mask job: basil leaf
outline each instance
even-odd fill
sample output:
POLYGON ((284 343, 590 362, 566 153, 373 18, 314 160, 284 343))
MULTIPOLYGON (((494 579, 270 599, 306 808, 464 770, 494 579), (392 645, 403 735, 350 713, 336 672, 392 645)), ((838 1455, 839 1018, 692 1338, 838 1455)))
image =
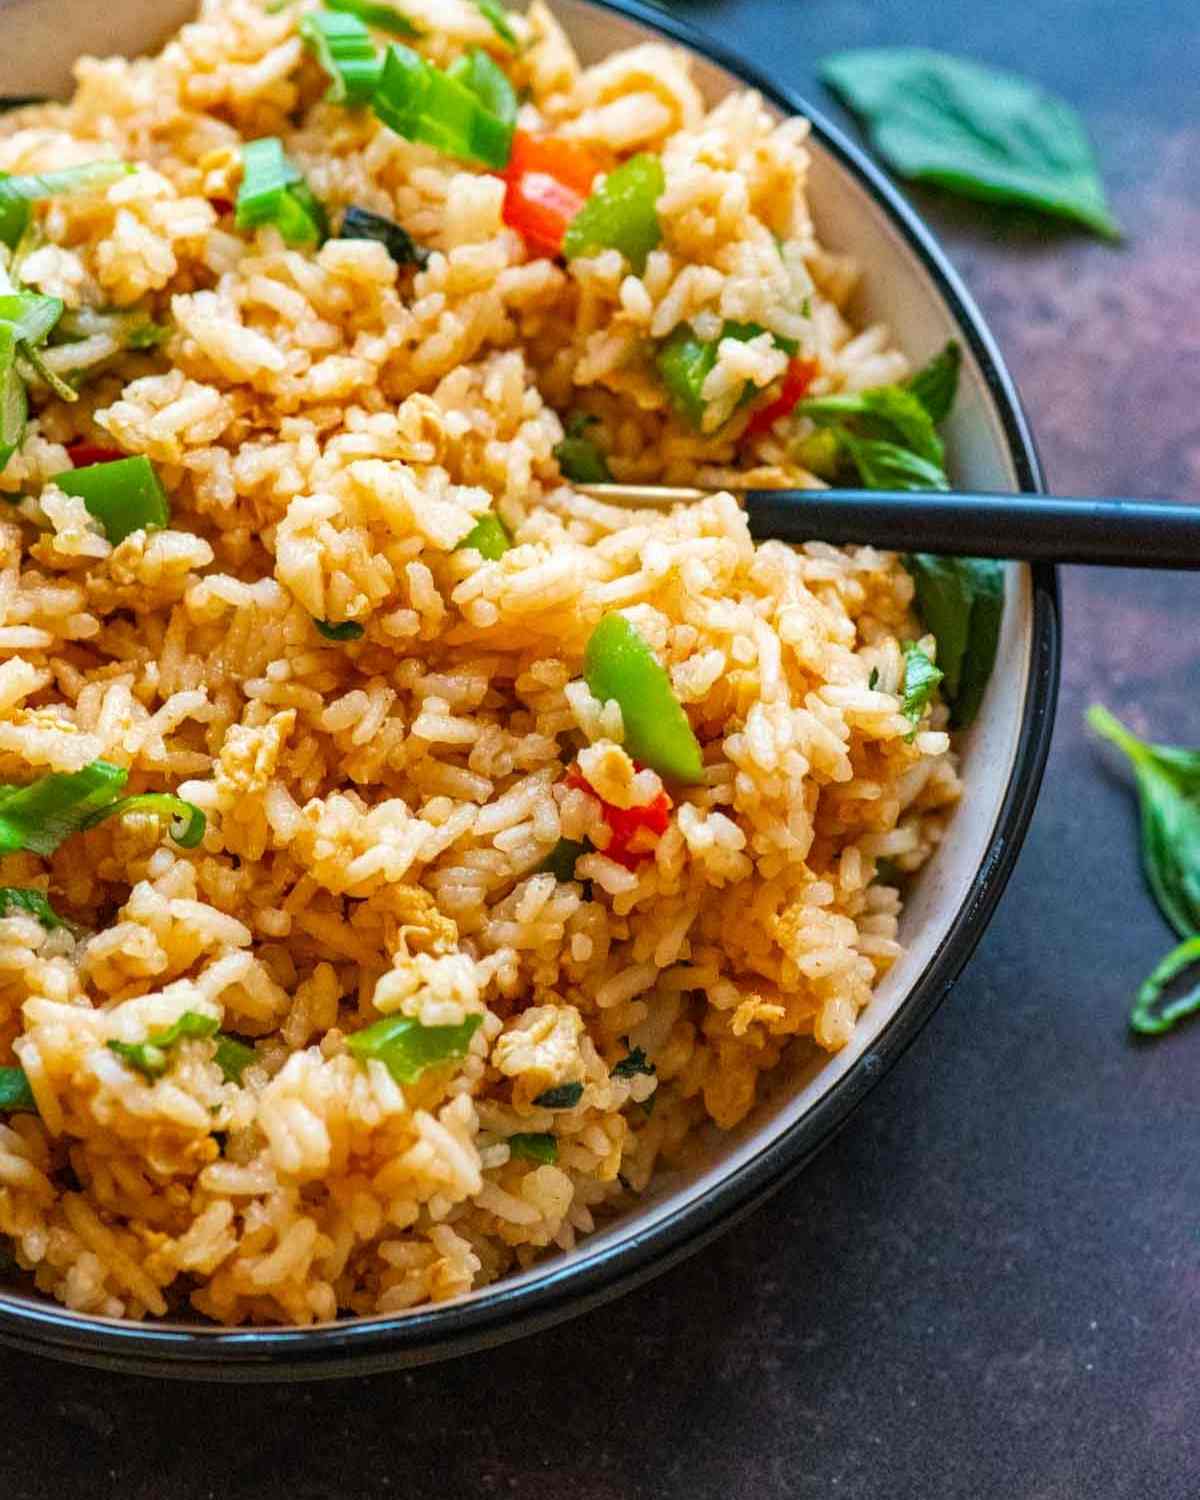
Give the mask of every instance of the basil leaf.
POLYGON ((609 1076, 628 1079, 641 1074, 652 1076, 656 1074, 656 1066, 648 1061, 645 1051, 639 1046, 632 1048, 629 1053, 612 1068, 609 1076))
POLYGON ((30 888, 0 887, 0 919, 22 913, 35 917, 48 932, 69 926, 54 911, 46 897, 41 891, 30 888))
POLYGON ((37 1108, 26 1074, 20 1066, 0 1066, 0 1112, 11 1113, 15 1112, 38 1113, 37 1108))
POLYGON ((1107 239, 1119 239, 1121 231, 1110 210, 1087 136, 1077 114, 1066 104, 1020 76, 921 48, 897 47, 844 52, 824 59, 820 69, 823 80, 865 121, 873 147, 902 177, 932 183, 969 198, 1019 205, 1078 223, 1107 239))
POLYGON ((23 439, 28 410, 26 388, 16 364, 18 341, 11 325, 0 324, 0 470, 4 467, 23 439))
POLYGON ((554 1135, 549 1133, 517 1133, 508 1138, 507 1142, 512 1157, 523 1158, 543 1164, 556 1164, 558 1153, 558 1144, 554 1135))
POLYGON ((364 636, 364 628, 360 622, 353 620, 335 623, 313 618, 313 623, 319 634, 325 639, 332 642, 342 642, 358 640, 364 636))
POLYGON ((961 346, 951 339, 942 351, 909 378, 906 388, 923 406, 934 424, 941 424, 949 414, 956 396, 962 360, 961 346))
POLYGON ((996 660, 1004 599, 1004 572, 997 560, 943 557, 920 553, 906 556, 902 561, 915 582, 916 610, 924 626, 937 640, 937 664, 943 674, 942 694, 951 707, 951 724, 957 728, 967 727, 976 716, 996 660))
POLYGON ((561 838, 538 868, 537 873, 553 873, 558 881, 567 883, 575 880, 575 865, 577 860, 588 852, 588 846, 582 842, 561 838))
POLYGON ((382 1060, 394 1078, 402 1084, 413 1084, 427 1069, 466 1057, 471 1039, 483 1020, 481 1014, 471 1014, 459 1025, 425 1026, 415 1019, 400 1015, 388 1016, 350 1035, 346 1040, 347 1049, 362 1061, 374 1058, 382 1060))
POLYGON ((1200 1010, 1200 983, 1181 995, 1160 1005, 1163 992, 1174 979, 1200 961, 1200 934, 1188 938, 1171 951, 1156 967, 1139 988, 1129 1019, 1130 1028, 1144 1035, 1159 1035, 1171 1029, 1179 1020, 1200 1010))
POLYGON ((584 1085, 580 1082, 573 1082, 549 1088, 534 1098, 533 1102, 536 1106, 553 1110, 565 1110, 574 1108, 582 1097, 584 1085))
POLYGON ((875 388, 856 393, 831 395, 805 399, 797 403, 795 410, 822 426, 843 426, 851 419, 856 419, 852 431, 861 436, 901 446, 941 470, 944 460, 944 449, 929 412, 915 392, 894 385, 875 388))
POLYGON ((1181 938, 1191 938, 1200 928, 1200 751, 1142 742, 1101 705, 1089 708, 1086 722, 1096 732, 1118 746, 1127 755, 1133 767, 1140 802, 1142 860, 1145 876, 1159 907, 1181 938))
POLYGON ((422 269, 429 262, 430 252, 417 244, 403 227, 382 215, 352 205, 346 209, 338 235, 341 239, 368 239, 382 243, 393 261, 402 266, 412 265, 422 269))
POLYGON ((904 646, 905 671, 901 711, 914 727, 907 737, 910 741, 915 737, 916 729, 943 675, 926 653, 915 643, 910 642, 904 646))
POLYGON ((111 1039, 107 1044, 108 1048, 148 1079, 156 1078, 165 1072, 169 1062, 168 1051, 184 1038, 205 1039, 217 1034, 219 1022, 213 1017, 198 1012, 184 1011, 170 1027, 149 1037, 141 1043, 127 1043, 111 1039))
POLYGON ((862 483, 866 488, 901 491, 947 491, 950 484, 940 465, 890 441, 857 437, 847 432, 840 432, 839 440, 858 472, 862 483))

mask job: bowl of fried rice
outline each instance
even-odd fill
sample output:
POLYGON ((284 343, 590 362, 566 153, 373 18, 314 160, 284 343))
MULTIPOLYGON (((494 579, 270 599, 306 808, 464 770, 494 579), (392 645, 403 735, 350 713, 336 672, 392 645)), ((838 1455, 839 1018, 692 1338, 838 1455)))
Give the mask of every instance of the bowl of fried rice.
POLYGON ((154 7, 12 0, 0 10, 9 106, 0 121, 0 1216, 0 1338, 27 1349, 126 1370, 239 1379, 365 1372, 471 1351, 590 1307, 693 1252, 812 1157, 912 1039, 970 955, 1008 876, 1036 797, 1053 715, 1058 645, 1054 574, 1013 564, 973 574, 971 612, 950 628, 965 571, 876 549, 752 540, 737 489, 837 485, 894 418, 966 489, 1038 490, 1037 458, 1011 382, 979 314, 926 230, 875 167, 788 91, 659 12, 566 0, 509 10, 490 0, 207 0, 154 7), (578 488, 604 482, 697 486, 708 497, 660 511, 627 510, 578 488))

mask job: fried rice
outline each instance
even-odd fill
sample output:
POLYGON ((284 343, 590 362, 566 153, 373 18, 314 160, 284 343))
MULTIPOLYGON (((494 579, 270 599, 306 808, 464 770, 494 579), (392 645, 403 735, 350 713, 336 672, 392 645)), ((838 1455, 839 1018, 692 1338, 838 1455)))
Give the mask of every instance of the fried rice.
POLYGON ((461 1295, 563 1249, 636 1204, 661 1168, 684 1162, 704 1132, 738 1125, 785 1054, 842 1048, 898 952, 899 874, 916 870, 938 844, 961 787, 941 705, 914 728, 901 706, 902 643, 920 636, 910 578, 892 553, 754 542, 729 493, 664 514, 632 513, 576 493, 554 457, 568 413, 585 413, 618 481, 816 485, 776 430, 747 435, 742 392, 775 389, 788 361, 773 338, 793 340, 815 364, 814 392, 855 391, 902 378, 909 367, 884 328, 850 325, 854 265, 818 244, 806 201, 806 122, 778 120, 748 91, 706 107, 680 50, 646 43, 585 68, 543 4, 513 18, 515 52, 468 0, 409 0, 420 54, 443 66, 472 46, 489 51, 522 93, 521 126, 585 144, 613 164, 641 151, 662 157, 661 240, 638 275, 616 249, 567 262, 537 253, 504 221, 505 182, 323 98, 328 81, 296 33, 301 8, 208 0, 157 58, 79 61, 73 100, 4 117, 0 171, 29 174, 111 156, 138 168, 105 188, 47 203, 21 256, 21 281, 76 308, 133 309, 171 330, 160 347, 130 351, 97 332, 75 403, 35 383, 25 439, 0 476, 0 700, 0 781, 16 785, 104 760, 129 771, 129 791, 175 791, 207 815, 202 844, 182 849, 157 818, 135 810, 67 839, 47 858, 23 851, 0 858, 0 886, 42 891, 69 926, 14 909, 0 920, 0 1048, 26 1075, 37 1108, 0 1121, 0 1231, 36 1289, 86 1314, 296 1323, 396 1311, 461 1295), (703 782, 679 788, 629 757, 619 704, 593 698, 582 670, 591 629, 614 610, 633 622, 664 667, 704 752, 703 782), (408 269, 369 239, 290 248, 273 227, 239 232, 233 220, 245 140, 277 135, 334 224, 349 204, 392 218, 432 254, 408 269), (151 459, 170 497, 170 523, 112 542, 81 500, 55 485, 79 441, 151 459), (762 337, 721 343, 700 433, 675 417, 646 350, 686 322, 716 330, 726 318, 761 325, 762 337), (452 1028, 478 1016, 464 1057, 405 1082, 346 1042, 381 1016, 452 1028), (130 1065, 119 1049, 160 1033, 191 1011, 254 1049, 237 1079, 217 1064, 215 1037, 184 1037, 157 1076, 130 1065), (605 808, 646 809, 666 792, 671 815, 636 858, 614 858, 605 808), (501 516, 515 544, 495 560, 458 544, 487 511, 501 516), (569 880, 544 866, 562 838, 586 845, 569 880), (326 640, 313 621, 355 622, 358 639, 326 640))

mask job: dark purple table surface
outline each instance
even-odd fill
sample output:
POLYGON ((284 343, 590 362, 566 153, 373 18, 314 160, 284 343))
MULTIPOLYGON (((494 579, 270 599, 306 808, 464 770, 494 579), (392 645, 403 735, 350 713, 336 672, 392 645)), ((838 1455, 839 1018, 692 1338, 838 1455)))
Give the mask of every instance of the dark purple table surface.
MULTIPOLYGON (((1148 1047, 1131 1044, 1123 1025, 1131 990, 1170 941, 1138 877, 1130 795, 1102 766, 1080 727, 1085 705, 1099 698, 1160 738, 1200 745, 1200 596, 1188 576, 1070 570, 1062 575, 1067 646, 1057 734, 1040 806, 1011 886, 980 949, 936 1019, 837 1140, 791 1187, 705 1253, 624 1300, 558 1329, 466 1362, 363 1381, 304 1387, 185 1387, 102 1375, 0 1352, 7 1408, 0 1481, 13 1499, 119 1493, 131 1500, 302 1500, 339 1496, 519 1496, 523 1500, 629 1500, 633 1497, 887 1497, 891 1500, 1188 1500, 1200 1494, 1200 1150, 1200 1025, 1148 1047)), ((678 8, 816 100, 814 61, 832 48, 905 41, 943 47, 1032 73, 1083 109, 1131 240, 1119 251, 1021 219, 917 195, 993 323, 1033 416, 1051 484, 1066 493, 1195 495, 1200 471, 1200 17, 1194 0, 980 0, 933 6, 911 0, 681 0, 678 8)))

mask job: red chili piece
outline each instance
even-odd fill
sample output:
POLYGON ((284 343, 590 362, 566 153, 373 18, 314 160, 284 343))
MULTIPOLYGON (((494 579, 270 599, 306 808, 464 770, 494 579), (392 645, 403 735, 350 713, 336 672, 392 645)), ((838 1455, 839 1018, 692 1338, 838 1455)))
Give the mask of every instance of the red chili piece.
POLYGON ((745 430, 745 436, 750 437, 759 435, 767 431, 781 418, 789 415, 799 401, 803 398, 817 373, 818 368, 816 360, 795 358, 790 361, 778 398, 752 413, 745 430))
POLYGON ((653 857, 653 849, 630 847, 636 835, 645 830, 659 837, 667 830, 672 803, 666 792, 662 790, 651 803, 640 807, 619 808, 603 799, 579 771, 573 768, 566 777, 567 785, 587 792, 600 802, 603 818, 612 834, 608 847, 602 853, 632 871, 645 859, 653 857))
POLYGON ((218 216, 223 216, 232 212, 234 208, 234 201, 221 197, 213 197, 208 200, 210 204, 214 209, 218 216))
POLYGON ((583 145, 554 137, 534 137, 518 130, 514 135, 511 158, 502 175, 507 185, 502 217, 507 224, 519 232, 534 251, 553 257, 561 253, 567 227, 586 201, 593 181, 601 169, 601 162, 583 145))
POLYGON ((66 446, 73 468, 81 468, 122 459, 127 456, 120 450, 95 444, 79 438, 66 446))

